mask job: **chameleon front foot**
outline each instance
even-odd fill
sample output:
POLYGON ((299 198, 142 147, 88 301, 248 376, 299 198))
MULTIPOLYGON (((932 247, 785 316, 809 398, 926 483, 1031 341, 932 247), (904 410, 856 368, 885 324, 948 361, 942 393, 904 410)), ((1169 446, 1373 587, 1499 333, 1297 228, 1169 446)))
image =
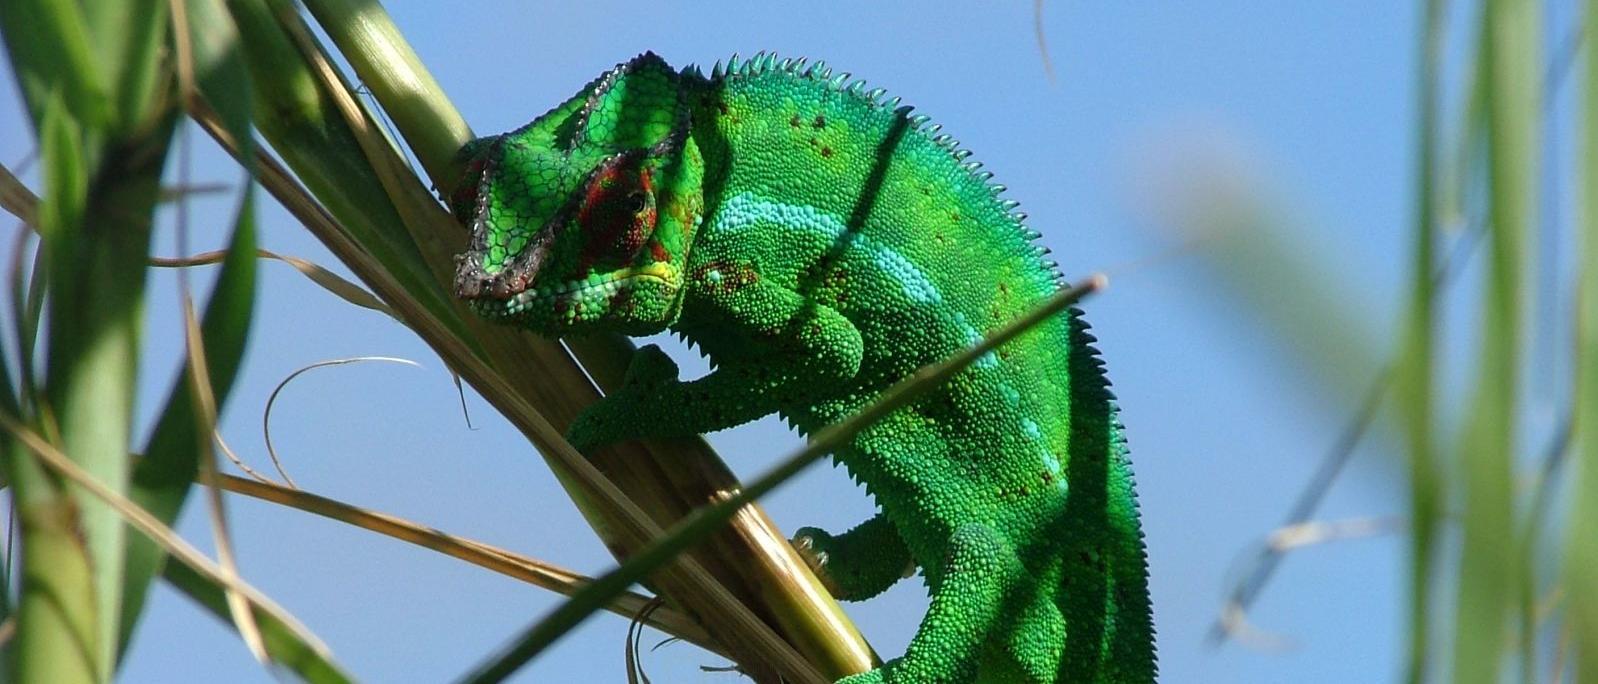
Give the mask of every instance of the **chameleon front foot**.
POLYGON ((823 530, 811 527, 803 527, 798 530, 790 541, 798 556, 803 560, 813 573, 832 596, 839 597, 843 592, 827 568, 829 553, 825 550, 831 546, 832 536, 823 530))
POLYGON ((828 590, 835 598, 852 601, 863 600, 879 594, 898 581, 915 573, 916 565, 891 522, 883 514, 879 515, 838 536, 813 527, 800 527, 791 543, 828 590))
POLYGON ((596 402, 580 413, 567 430, 566 439, 577 451, 584 452, 601 445, 653 435, 646 424, 656 397, 663 387, 678 382, 679 368, 657 345, 646 345, 634 353, 620 388, 596 402))

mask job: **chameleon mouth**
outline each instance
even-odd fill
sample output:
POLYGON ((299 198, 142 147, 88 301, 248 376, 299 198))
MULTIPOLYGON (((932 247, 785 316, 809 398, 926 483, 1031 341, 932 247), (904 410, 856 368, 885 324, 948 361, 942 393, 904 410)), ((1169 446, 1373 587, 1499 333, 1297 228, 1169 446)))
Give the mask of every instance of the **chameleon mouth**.
POLYGON ((503 300, 475 299, 471 302, 479 309, 503 315, 515 315, 540 310, 553 311, 558 308, 573 313, 580 307, 603 304, 618 294, 641 282, 652 281, 672 290, 680 280, 680 270, 669 262, 657 262, 646 266, 629 267, 603 274, 592 274, 586 278, 527 289, 503 300))

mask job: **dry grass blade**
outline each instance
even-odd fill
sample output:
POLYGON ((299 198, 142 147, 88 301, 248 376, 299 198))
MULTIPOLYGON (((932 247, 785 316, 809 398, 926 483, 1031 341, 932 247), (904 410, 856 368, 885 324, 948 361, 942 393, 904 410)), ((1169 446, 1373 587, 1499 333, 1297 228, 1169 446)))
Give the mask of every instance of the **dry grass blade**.
POLYGON ((215 183, 186 183, 174 186, 163 186, 158 194, 158 201, 162 203, 173 202, 196 196, 220 194, 226 194, 235 188, 230 184, 217 182, 215 183))
MULTIPOLYGON (((1279 559, 1290 552, 1312 546, 1336 541, 1358 539, 1397 532, 1404 528, 1405 521, 1399 518, 1383 517, 1360 517, 1351 519, 1328 521, 1308 521, 1285 525, 1274 530, 1266 536, 1264 546, 1270 555, 1279 559)), ((1249 604, 1235 594, 1227 600, 1213 629, 1221 632, 1224 636, 1249 646, 1266 650, 1283 650, 1293 643, 1285 637, 1256 627, 1248 618, 1249 604)))
POLYGON ((22 183, 5 164, 0 164, 0 207, 17 217, 25 224, 29 226, 37 225, 36 211, 38 202, 37 196, 22 183))
POLYGON ((365 362, 384 362, 400 364, 421 368, 420 364, 408 359, 382 356, 363 356, 321 361, 299 368, 287 376, 273 389, 266 403, 262 418, 263 435, 268 454, 275 468, 289 487, 298 487, 286 472, 273 443, 270 422, 273 409, 279 395, 288 384, 301 375, 312 370, 319 368, 365 362))
POLYGON ((127 523, 157 543, 170 555, 206 578, 243 596, 256 608, 280 621, 290 629, 299 640, 308 645, 325 659, 331 661, 331 654, 326 645, 288 613, 259 591, 240 579, 227 577, 225 572, 197 549, 181 538, 176 532, 124 497, 106 487, 36 433, 19 423, 14 416, 0 414, 0 428, 10 433, 48 469, 79 486, 84 491, 109 505, 127 523))
MULTIPOLYGON (((365 289, 328 269, 314 262, 298 257, 280 254, 264 249, 257 249, 257 255, 262 258, 276 260, 289 265, 326 290, 353 305, 379 312, 403 323, 393 310, 365 289)), ((223 250, 213 250, 186 257, 150 257, 151 266, 165 268, 183 268, 221 263, 227 254, 223 250)))
MULTIPOLYGON (((219 480, 219 485, 229 491, 290 507, 351 525, 436 551, 542 588, 569 596, 591 580, 569 570, 484 543, 452 535, 396 516, 368 510, 301 490, 224 475, 219 480)), ((649 610, 658 599, 628 592, 620 595, 605 608, 612 613, 630 619, 643 615, 647 624, 719 655, 727 655, 690 617, 669 606, 649 610)))
POLYGON ((216 405, 208 372, 199 324, 191 302, 185 291, 183 310, 190 371, 189 375, 195 398, 195 419, 199 426, 199 472, 204 483, 213 537, 225 586, 227 601, 235 627, 251 652, 262 665, 269 663, 269 656, 247 599, 232 587, 240 580, 221 495, 217 482, 218 473, 211 435, 216 431, 216 405))
POLYGON ((1035 39, 1040 58, 1047 80, 1052 84, 1057 82, 1057 78, 1052 61, 1050 57, 1043 25, 1043 18, 1044 0, 1033 0, 1033 19, 1035 39))
POLYGON ((219 431, 218 431, 213 433, 217 446, 233 465, 252 478, 259 482, 269 484, 277 484, 269 478, 249 466, 227 443, 219 431))
MULTIPOLYGON (((193 398, 193 414, 196 424, 199 473, 208 486, 206 490, 207 511, 224 583, 226 600, 235 629, 258 662, 266 666, 270 661, 266 646, 247 599, 231 587, 239 582, 239 575, 220 490, 215 483, 217 472, 213 442, 210 436, 216 431, 217 407, 206 360, 206 353, 198 319, 195 313, 187 271, 179 271, 180 309, 183 314, 184 336, 188 362, 188 377, 193 398)), ((196 98, 198 91, 195 84, 193 51, 185 3, 180 0, 168 0, 172 20, 179 88, 184 99, 196 98)), ((187 245, 187 195, 180 195, 176 229, 180 245, 187 245)), ((188 135, 181 138, 179 167, 183 185, 187 186, 190 163, 188 135)))
POLYGON ((1403 519, 1390 517, 1361 517, 1334 521, 1316 521, 1279 528, 1267 536, 1267 543, 1274 551, 1285 552, 1334 541, 1365 538, 1399 531, 1403 529, 1405 524, 1403 519))

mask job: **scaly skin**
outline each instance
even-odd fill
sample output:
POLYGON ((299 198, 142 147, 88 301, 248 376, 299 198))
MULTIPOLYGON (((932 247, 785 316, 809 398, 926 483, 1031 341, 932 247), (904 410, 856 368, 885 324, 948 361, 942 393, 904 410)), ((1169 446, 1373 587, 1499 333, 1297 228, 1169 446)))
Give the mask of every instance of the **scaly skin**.
MULTIPOLYGON (((451 197, 454 210, 473 230, 471 249, 460 258, 456 289, 482 313, 551 336, 601 329, 644 335, 670 327, 699 345, 715 365, 703 378, 680 382, 675 365, 653 346, 640 350, 622 388, 583 412, 568 434, 579 450, 619 440, 711 432, 777 412, 805 434, 849 416, 915 368, 946 358, 1038 304, 1059 287, 1059 276, 996 186, 936 126, 825 67, 762 55, 704 76, 694 67, 678 74, 650 53, 606 73, 564 104, 518 131, 475 141, 464 150, 474 179, 451 197)), ((1044 324, 982 360, 926 398, 868 428, 835 455, 875 498, 882 513, 841 536, 805 528, 797 539, 841 599, 875 596, 918 565, 930 589, 932 606, 904 656, 843 682, 1152 682, 1156 672, 1145 557, 1131 475, 1115 405, 1086 325, 1074 311, 1044 324)))

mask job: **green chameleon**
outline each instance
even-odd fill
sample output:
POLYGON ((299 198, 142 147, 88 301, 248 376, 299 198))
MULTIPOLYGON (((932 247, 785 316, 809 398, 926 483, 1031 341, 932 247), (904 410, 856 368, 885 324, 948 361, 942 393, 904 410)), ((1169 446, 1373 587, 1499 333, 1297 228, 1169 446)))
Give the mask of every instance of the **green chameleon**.
MULTIPOLYGON (((991 176, 925 117, 825 66, 763 54, 703 73, 693 66, 679 73, 648 52, 604 74, 561 105, 516 131, 473 141, 462 152, 469 174, 449 202, 472 233, 470 247, 457 261, 457 293, 485 315, 554 336, 604 330, 640 335, 671 329, 703 348, 714 369, 699 380, 679 381, 676 366, 655 346, 640 349, 621 388, 593 405, 569 428, 569 441, 580 450, 620 440, 710 432, 778 413, 804 434, 838 422, 919 367, 946 358, 1033 307, 1061 287, 1061 277, 991 176)), ((882 512, 844 534, 802 528, 795 540, 841 600, 869 599, 919 566, 931 593, 930 607, 905 655, 842 682, 1141 682, 1157 675, 1146 565, 1132 476, 1114 401, 1086 324, 1074 309, 988 355, 930 395, 860 433, 834 456, 874 496, 882 512)))

